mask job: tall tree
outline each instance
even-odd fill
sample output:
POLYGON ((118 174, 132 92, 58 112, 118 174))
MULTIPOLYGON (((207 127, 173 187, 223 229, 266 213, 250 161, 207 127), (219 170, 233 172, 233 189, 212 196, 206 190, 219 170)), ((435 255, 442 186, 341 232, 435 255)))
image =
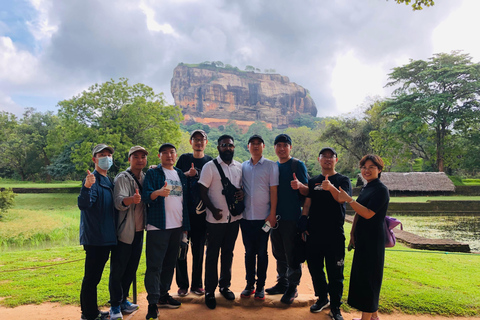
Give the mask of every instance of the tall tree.
POLYGON ((435 4, 433 0, 414 0, 413 3, 412 2, 412 0, 394 0, 398 3, 405 3, 406 5, 410 5, 411 2, 412 4, 413 5, 411 5, 414 11, 423 9, 423 6, 428 7, 432 6, 435 4))
POLYGON ((96 84, 80 94, 68 100, 60 101, 58 115, 61 124, 49 135, 50 147, 49 151, 57 155, 64 151, 64 147, 75 141, 78 141, 71 154, 72 159, 76 166, 77 170, 86 171, 91 163, 91 149, 98 143, 106 143, 115 148, 114 165, 111 171, 114 175, 117 171, 125 169, 128 165, 126 157, 130 146, 141 145, 153 153, 148 162, 155 163, 155 154, 160 144, 166 142, 178 144, 181 136, 179 124, 183 117, 179 108, 167 105, 162 94, 155 94, 153 89, 143 84, 129 85, 128 79, 122 78, 117 82, 111 80, 101 84, 96 84))
POLYGON ((470 56, 454 50, 449 54, 444 53, 436 54, 427 60, 411 60, 409 64, 395 68, 389 75, 390 82, 386 86, 400 86, 393 93, 393 97, 387 101, 387 107, 384 111, 385 115, 393 116, 397 126, 401 127, 407 130, 414 130, 425 125, 434 132, 436 168, 440 171, 444 171, 446 151, 445 146, 453 132, 464 130, 480 118, 479 100, 480 88, 480 64, 472 62, 470 56))

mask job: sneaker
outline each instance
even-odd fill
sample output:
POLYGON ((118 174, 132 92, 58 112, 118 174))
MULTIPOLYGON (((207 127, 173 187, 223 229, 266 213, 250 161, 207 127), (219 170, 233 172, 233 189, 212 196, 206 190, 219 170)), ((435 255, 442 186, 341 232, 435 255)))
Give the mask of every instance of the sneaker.
POLYGON ((123 316, 121 312, 120 306, 111 306, 109 314, 111 320, 123 319, 123 316))
POLYGON ((255 293, 255 290, 253 285, 248 285, 247 283, 247 285, 243 291, 241 293, 241 298, 248 298, 253 294, 255 293))
POLYGON ((298 295, 298 293, 295 285, 290 287, 289 286, 281 298, 281 302, 287 304, 292 304, 294 300, 298 295))
POLYGON ((325 308, 329 306, 330 304, 329 300, 327 299, 320 301, 320 299, 318 299, 315 304, 314 304, 310 307, 310 311, 314 313, 320 312, 325 308))
POLYGON ((223 288, 220 288, 220 292, 224 298, 230 301, 234 300, 235 298, 235 296, 233 292, 227 287, 223 288))
POLYGON ((264 287, 257 287, 257 289, 255 293, 254 298, 256 300, 265 300, 265 292, 264 287))
POLYGON ((135 311, 139 309, 139 305, 138 304, 134 304, 127 300, 125 300, 120 306, 122 312, 125 313, 129 314, 134 312, 135 311))
POLYGON ((182 288, 178 289, 178 295, 182 297, 187 296, 189 294, 188 289, 185 289, 182 288))
POLYGON ((329 315, 333 320, 344 320, 344 319, 341 314, 340 309, 341 308, 335 307, 331 307, 331 309, 329 315))
POLYGON ((159 299, 157 304, 159 308, 166 308, 175 309, 180 307, 182 303, 175 299, 167 293, 167 294, 162 297, 159 299))
MULTIPOLYGON (((96 320, 100 320, 107 319, 109 315, 109 312, 107 311, 100 311, 98 315, 95 319, 96 320)), ((87 320, 87 317, 82 314, 81 315, 81 320, 87 320)))
POLYGON ((191 288, 191 292, 197 295, 203 295, 205 294, 205 290, 202 288, 191 288))
POLYGON ((205 302, 206 306, 210 309, 215 309, 216 307, 216 302, 215 293, 206 293, 205 296, 205 302))
POLYGON ((265 289, 265 292, 270 295, 284 294, 287 289, 287 287, 280 285, 277 282, 277 284, 270 288, 265 289))
POLYGON ((149 304, 148 307, 148 312, 146 316, 146 320, 158 320, 158 308, 156 304, 149 304))

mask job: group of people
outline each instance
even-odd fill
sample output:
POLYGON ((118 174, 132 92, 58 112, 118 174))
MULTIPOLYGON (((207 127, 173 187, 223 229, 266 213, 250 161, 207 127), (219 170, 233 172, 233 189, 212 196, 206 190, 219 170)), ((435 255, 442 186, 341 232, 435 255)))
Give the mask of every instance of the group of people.
POLYGON ((177 308, 182 304, 168 293, 175 273, 179 296, 190 294, 205 295, 205 305, 212 310, 216 308, 215 292, 218 286, 222 298, 234 301, 235 295, 230 289, 234 246, 240 229, 245 250, 246 285, 240 297, 265 300, 265 294, 282 295, 280 301, 290 305, 298 295, 297 290, 302 273, 302 263, 306 259, 317 300, 309 309, 313 312, 319 312, 330 305, 330 315, 334 320, 343 319, 340 310, 343 290, 345 247, 344 223, 347 202, 356 213, 352 229, 349 247, 355 248, 351 274, 348 304, 362 311, 362 320, 378 319, 378 303, 383 273, 385 235, 383 225, 389 199, 388 190, 379 179, 383 166, 382 158, 369 154, 360 161, 361 174, 368 181, 356 201, 352 197, 352 188, 349 178, 336 172, 335 168, 338 158, 335 149, 328 147, 320 150, 318 158, 322 174, 309 180, 305 163, 291 156, 292 140, 287 134, 279 134, 274 141, 274 149, 279 161, 275 162, 264 157, 265 142, 260 135, 252 135, 247 142, 251 158, 242 164, 234 160, 235 142, 233 136, 223 135, 217 141, 218 156, 214 159, 204 153, 208 138, 204 130, 194 130, 189 139, 194 152, 181 155, 178 160, 176 147, 169 143, 162 144, 158 150, 159 166, 153 166, 144 174, 148 151, 140 146, 133 146, 128 153, 129 167, 112 181, 106 174, 112 163, 113 148, 101 143, 93 148, 92 154, 95 170, 87 174, 77 201, 81 210, 80 241, 86 253, 85 270, 80 296, 83 320, 122 319, 122 313, 131 313, 139 308, 127 299, 141 256, 144 233, 146 229, 146 260, 145 285, 148 303, 147 320, 158 320, 158 307, 177 308), (109 286, 111 307, 109 312, 100 312, 97 303, 97 287, 110 254, 110 271, 109 286), (269 237, 276 262, 277 277, 275 285, 266 289, 269 237), (226 184, 233 185, 235 202, 244 202, 244 212, 236 212, 227 198, 226 184), (192 276, 189 284, 186 258, 178 249, 187 247, 190 242, 192 257, 192 276), (217 266, 220 258, 220 274, 217 266))

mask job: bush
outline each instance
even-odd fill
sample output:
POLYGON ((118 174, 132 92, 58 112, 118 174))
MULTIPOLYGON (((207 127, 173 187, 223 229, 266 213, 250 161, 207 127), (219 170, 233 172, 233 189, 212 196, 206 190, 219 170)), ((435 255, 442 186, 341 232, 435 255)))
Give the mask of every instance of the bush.
MULTIPOLYGON (((16 195, 12 190, 13 189, 5 189, 4 191, 0 191, 0 214, 2 213, 6 212, 9 209, 14 206, 14 199, 16 195)), ((0 220, 2 216, 0 215, 0 220)))

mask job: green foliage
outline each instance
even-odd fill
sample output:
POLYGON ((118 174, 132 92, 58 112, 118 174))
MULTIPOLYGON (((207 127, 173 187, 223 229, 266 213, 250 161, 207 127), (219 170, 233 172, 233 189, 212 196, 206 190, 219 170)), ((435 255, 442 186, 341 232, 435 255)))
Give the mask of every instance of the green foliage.
POLYGON ((436 3, 432 0, 416 0, 412 3, 412 2, 412 0, 395 0, 398 4, 403 3, 407 5, 410 5, 411 2, 412 4, 412 7, 414 11, 423 9, 423 6, 428 7, 432 6, 436 3))
MULTIPOLYGON (((14 206, 16 194, 10 189, 6 189, 0 192, 0 214, 4 214, 6 213, 8 209, 12 208, 14 206)), ((2 219, 3 215, 0 215, 0 219, 2 219)))
POLYGON ((459 186, 464 185, 464 184, 461 177, 457 176, 449 176, 449 179, 453 182, 455 186, 459 186))
MULTIPOLYGON (((155 94, 152 88, 142 84, 129 85, 127 79, 122 78, 117 82, 111 80, 102 84, 96 84, 80 94, 70 99, 58 103, 59 109, 58 116, 61 123, 48 134, 50 153, 58 155, 65 151, 65 147, 75 141, 71 148, 71 159, 77 171, 82 173, 91 168, 92 148, 99 143, 106 143, 115 149, 114 160, 115 166, 110 170, 110 174, 114 175, 128 166, 127 156, 129 148, 135 145, 142 145, 154 155, 160 144, 167 142, 179 144, 181 135, 178 123, 184 119, 178 107, 166 105, 163 94, 155 94)), ((157 163, 155 157, 149 156, 150 161, 157 163)))
MULTIPOLYGON (((480 81, 480 64, 472 62, 469 54, 463 54, 458 51, 454 51, 449 54, 436 54, 426 61, 420 60, 411 60, 409 64, 395 68, 389 75, 390 82, 386 86, 400 86, 393 92, 393 98, 387 101, 387 105, 382 114, 392 117, 393 128, 398 132, 403 131, 405 136, 413 136, 417 139, 431 140, 436 151, 430 158, 435 158, 437 171, 444 171, 446 167, 455 168, 456 164, 452 161, 458 152, 458 148, 450 148, 457 146, 452 136, 455 132, 465 132, 480 119, 480 105, 479 101, 480 81)), ((431 154, 424 146, 425 154, 431 154)))
POLYGON ((306 167, 308 172, 310 176, 314 176, 318 175, 321 171, 317 160, 318 154, 322 147, 326 146, 325 144, 320 142, 317 135, 309 128, 304 126, 297 128, 289 128, 284 132, 292 138, 292 148, 291 155, 305 162, 306 167))
POLYGON ((305 126, 310 128, 311 129, 315 129, 323 119, 321 118, 312 116, 308 114, 297 114, 297 116, 293 119, 292 124, 293 124, 298 127, 300 127, 305 126))

